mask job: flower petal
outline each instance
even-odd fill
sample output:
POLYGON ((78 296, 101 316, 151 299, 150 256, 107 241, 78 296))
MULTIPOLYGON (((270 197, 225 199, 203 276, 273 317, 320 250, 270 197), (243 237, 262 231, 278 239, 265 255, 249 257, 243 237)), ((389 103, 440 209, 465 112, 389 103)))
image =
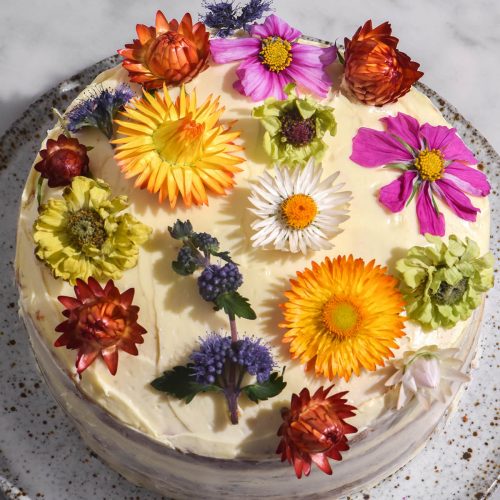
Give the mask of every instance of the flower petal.
POLYGON ((263 38, 271 36, 277 36, 288 41, 294 41, 302 35, 300 31, 292 27, 282 19, 274 14, 268 16, 263 24, 256 24, 250 27, 250 34, 253 36, 259 36, 263 38))
POLYGON ((321 97, 326 97, 331 87, 326 74, 322 68, 312 68, 307 66, 303 66, 299 63, 293 64, 280 73, 294 81, 300 86, 321 97))
POLYGON ((411 116, 400 112, 394 117, 389 116, 381 119, 386 127, 387 131, 402 139, 411 146, 417 150, 421 148, 419 137, 419 131, 420 127, 418 121, 411 116))
POLYGON ((380 189, 379 197, 379 201, 393 213, 401 211, 404 207, 412 192, 414 181, 417 176, 417 172, 413 171, 406 171, 394 181, 380 189))
POLYGON ((239 60, 258 55, 261 45, 260 41, 254 38, 242 38, 238 39, 214 39, 210 41, 210 50, 213 58, 216 63, 221 64, 239 60))
POLYGON ((435 182, 435 189, 443 200, 457 216, 465 220, 475 222, 477 217, 477 213, 481 211, 472 205, 469 199, 453 182, 448 179, 440 179, 435 182))
POLYGON ((288 82, 282 73, 276 74, 269 71, 256 59, 252 59, 242 63, 236 71, 239 81, 235 82, 234 88, 244 95, 251 97, 255 101, 260 101, 270 97, 274 97, 280 100, 286 98, 283 88, 288 82))
POLYGON ((421 188, 417 196, 416 210, 420 228, 420 234, 428 233, 433 235, 444 236, 445 232, 445 228, 444 215, 441 213, 438 214, 433 206, 429 191, 429 183, 425 182, 421 188))
POLYGON ((478 163, 472 152, 467 147, 457 134, 455 128, 450 128, 443 126, 433 126, 425 122, 420 128, 421 135, 426 139, 429 149, 437 149, 441 151, 446 160, 457 160, 474 165, 478 163))
POLYGON ((452 180, 454 184, 462 190, 470 194, 477 196, 486 196, 490 193, 491 187, 484 173, 474 168, 465 165, 459 162, 453 162, 444 170, 444 178, 452 180))
POLYGON ((408 162, 414 159, 408 150, 396 139, 387 132, 361 127, 353 139, 353 151, 350 158, 353 162, 365 167, 375 167, 398 162, 408 162))
POLYGON ((299 62, 302 66, 319 67, 325 67, 332 63, 337 58, 337 51, 335 46, 323 48, 299 43, 294 43, 291 50, 294 63, 299 62))

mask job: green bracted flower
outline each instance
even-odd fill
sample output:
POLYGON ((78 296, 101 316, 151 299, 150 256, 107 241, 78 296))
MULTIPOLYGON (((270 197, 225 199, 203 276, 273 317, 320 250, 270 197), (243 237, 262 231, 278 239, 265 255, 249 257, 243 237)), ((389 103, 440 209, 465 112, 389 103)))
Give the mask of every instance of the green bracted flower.
POLYGON ((252 115, 256 118, 260 119, 265 129, 263 148, 275 162, 293 166, 303 166, 313 157, 320 162, 328 146, 323 139, 324 135, 329 132, 331 136, 335 136, 337 125, 333 113, 333 108, 319 104, 310 97, 298 98, 296 94, 294 84, 288 84, 284 90, 288 97, 284 100, 278 100, 271 98, 266 99, 263 105, 254 108, 252 115))
POLYGON ((415 246, 409 250, 407 256, 397 262, 396 269, 400 273, 401 287, 406 303, 407 318, 417 321, 426 329, 434 329, 438 327, 452 328, 458 321, 468 319, 481 302, 482 294, 493 286, 493 267, 494 259, 491 252, 479 257, 480 250, 476 242, 468 238, 463 242, 454 235, 450 235, 448 246, 439 237, 426 235, 426 239, 434 245, 425 247, 415 246))
POLYGON ((72 184, 63 190, 63 199, 49 199, 47 203, 41 206, 39 215, 34 224, 34 240, 36 244, 35 253, 37 257, 50 267, 55 277, 61 278, 75 284, 78 277, 86 282, 91 275, 98 280, 110 278, 119 279, 125 270, 134 267, 137 263, 139 250, 138 246, 144 243, 149 237, 152 229, 128 214, 116 215, 128 206, 127 196, 120 196, 110 199, 110 187, 102 181, 79 176, 72 180, 72 184))

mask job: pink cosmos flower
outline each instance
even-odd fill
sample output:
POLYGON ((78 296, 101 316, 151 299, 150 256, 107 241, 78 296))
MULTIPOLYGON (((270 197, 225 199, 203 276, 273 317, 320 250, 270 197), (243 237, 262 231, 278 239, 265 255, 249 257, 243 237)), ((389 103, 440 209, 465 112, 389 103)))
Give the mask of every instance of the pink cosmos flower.
POLYGON ((260 101, 270 97, 274 97, 280 100, 286 99, 284 88, 287 84, 293 82, 315 94, 322 97, 326 97, 332 82, 324 69, 336 59, 336 47, 322 48, 310 45, 302 44, 296 40, 303 34, 275 15, 268 16, 264 23, 252 25, 249 30, 251 37, 232 39, 215 39, 210 42, 211 53, 215 63, 226 63, 234 61, 243 60, 236 72, 238 79, 234 84, 234 89, 256 101, 260 101))
POLYGON ((400 169, 404 172, 396 180, 381 188, 379 195, 379 201, 392 212, 399 212, 417 195, 416 208, 421 234, 429 233, 433 235, 443 236, 445 232, 444 216, 437 207, 435 196, 446 204, 456 215, 465 220, 474 222, 479 211, 464 193, 476 196, 487 196, 490 191, 490 185, 485 175, 478 170, 469 166, 478 163, 473 154, 458 136, 455 129, 442 126, 433 126, 427 123, 420 125, 415 118, 403 113, 398 113, 397 117, 386 117, 379 120, 385 125, 386 131, 381 131, 361 127, 353 139, 353 150, 351 160, 364 167, 386 166, 400 169))

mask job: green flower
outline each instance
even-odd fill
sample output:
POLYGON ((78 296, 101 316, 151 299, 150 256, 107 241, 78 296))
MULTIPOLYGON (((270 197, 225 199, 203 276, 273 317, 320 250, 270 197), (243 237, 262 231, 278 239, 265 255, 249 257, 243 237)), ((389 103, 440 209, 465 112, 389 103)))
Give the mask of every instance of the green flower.
POLYGON ((438 237, 426 235, 426 239, 433 245, 425 247, 414 246, 408 252, 407 256, 397 262, 396 267, 401 276, 401 287, 406 303, 407 316, 423 325, 424 329, 434 329, 438 327, 451 328, 460 320, 464 320, 470 317, 473 310, 477 308, 481 302, 482 294, 493 286, 493 257, 490 252, 480 257, 478 244, 467 237, 464 244, 456 235, 450 235, 448 246, 438 237))
POLYGON ((119 279, 125 270, 133 267, 137 264, 139 250, 138 246, 147 240, 151 232, 151 228, 141 223, 129 214, 116 215, 128 206, 127 196, 120 196, 110 199, 110 187, 102 181, 79 176, 74 178, 71 184, 63 192, 63 199, 49 199, 47 203, 40 207, 39 215, 34 224, 34 239, 36 244, 35 255, 50 267, 55 277, 59 277, 74 284, 78 278, 87 281, 91 275, 98 280, 103 280, 108 278, 119 279))
POLYGON ((279 101, 274 98, 268 98, 263 105, 254 108, 252 115, 256 118, 260 119, 265 129, 264 140, 264 149, 275 162, 294 166, 298 165, 303 166, 313 157, 320 162, 327 148, 327 144, 323 140, 325 133, 329 132, 331 136, 335 136, 337 125, 333 113, 333 108, 319 104, 309 97, 298 98, 295 92, 295 84, 289 84, 284 89, 288 99, 279 101))

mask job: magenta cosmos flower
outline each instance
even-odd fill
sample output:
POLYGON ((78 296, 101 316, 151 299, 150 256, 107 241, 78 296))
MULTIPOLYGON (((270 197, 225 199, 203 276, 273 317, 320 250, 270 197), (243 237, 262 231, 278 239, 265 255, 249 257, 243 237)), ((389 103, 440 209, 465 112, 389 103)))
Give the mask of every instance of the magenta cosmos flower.
POLYGON ((397 117, 386 117, 379 120, 385 125, 386 131, 381 131, 361 127, 353 139, 353 149, 351 160, 364 167, 386 166, 400 169, 404 172, 396 180, 381 188, 379 195, 379 201, 392 212, 399 212, 416 196, 416 208, 421 234, 429 233, 434 235, 443 236, 445 232, 444 216, 439 210, 434 197, 441 199, 456 215, 465 220, 474 222, 479 211, 464 193, 476 196, 487 196, 491 189, 485 174, 470 166, 478 163, 473 154, 466 146, 456 133, 456 129, 443 126, 433 126, 427 123, 420 125, 415 118, 403 113, 398 113, 397 117))
POLYGON ((275 15, 268 16, 264 23, 252 25, 249 30, 251 37, 232 39, 215 39, 210 42, 211 53, 215 63, 226 63, 234 61, 243 60, 236 72, 238 79, 233 85, 236 90, 256 101, 260 101, 270 97, 274 97, 280 100, 286 99, 284 88, 287 84, 293 82, 313 93, 322 97, 326 97, 332 82, 324 69, 336 59, 336 47, 322 48, 310 45, 303 44, 296 41, 303 34, 275 15))

